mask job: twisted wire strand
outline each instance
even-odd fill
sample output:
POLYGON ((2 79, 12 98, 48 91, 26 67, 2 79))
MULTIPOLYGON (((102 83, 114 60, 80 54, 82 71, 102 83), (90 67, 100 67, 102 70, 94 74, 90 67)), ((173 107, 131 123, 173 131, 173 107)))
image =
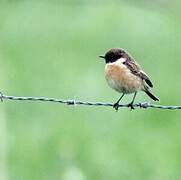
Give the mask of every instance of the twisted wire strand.
MULTIPOLYGON (((23 101, 31 101, 48 102, 59 103, 69 105, 78 105, 95 106, 102 106, 113 107, 114 103, 105 102, 95 102, 83 101, 72 99, 74 100, 67 100, 54 98, 42 97, 32 97, 14 96, 10 96, 6 95, 1 92, 0 93, 0 98, 2 103, 4 99, 5 100, 23 101)), ((137 103, 132 106, 135 108, 143 108, 145 109, 150 108, 154 108, 166 110, 176 110, 181 109, 181 106, 168 106, 152 104, 147 102, 142 102, 144 103, 137 103)), ((127 108, 130 106, 127 104, 121 104, 120 103, 119 108, 127 108)))

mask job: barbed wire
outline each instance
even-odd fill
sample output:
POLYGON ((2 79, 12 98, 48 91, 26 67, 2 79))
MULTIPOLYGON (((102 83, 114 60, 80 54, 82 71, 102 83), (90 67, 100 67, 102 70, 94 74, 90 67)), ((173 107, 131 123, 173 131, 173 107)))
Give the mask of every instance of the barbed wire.
MULTIPOLYGON (((42 97, 32 97, 14 96, 10 96, 6 95, 1 92, 0 93, 0 98, 2 103, 4 99, 5 100, 23 101, 31 101, 48 102, 59 103, 69 105, 78 105, 95 106, 102 106, 113 107, 114 103, 100 102, 95 102, 83 101, 72 99, 74 100, 67 100, 54 98, 42 97)), ((152 104, 147 102, 142 102, 144 103, 136 103, 132 106, 135 108, 143 108, 145 109, 150 108, 154 108, 166 110, 174 110, 181 109, 181 106, 168 106, 152 104)), ((119 104, 119 108, 128 108, 129 106, 129 104, 119 104)))

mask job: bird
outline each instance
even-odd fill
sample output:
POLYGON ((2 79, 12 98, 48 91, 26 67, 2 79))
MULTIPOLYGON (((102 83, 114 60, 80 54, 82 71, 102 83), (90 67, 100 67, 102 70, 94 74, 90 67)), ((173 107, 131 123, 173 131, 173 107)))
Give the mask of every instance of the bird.
POLYGON ((119 103, 125 94, 130 94, 134 93, 132 101, 127 106, 131 108, 131 110, 134 109, 134 101, 136 97, 138 91, 142 91, 146 93, 151 99, 155 101, 159 101, 159 98, 154 95, 151 91, 150 89, 154 87, 150 79, 147 74, 143 71, 141 67, 132 57, 127 51, 121 48, 112 48, 105 53, 105 55, 100 55, 99 57, 104 59, 106 64, 105 67, 105 77, 108 84, 111 88, 122 94, 118 100, 113 105, 113 107, 117 112, 119 107, 119 103))

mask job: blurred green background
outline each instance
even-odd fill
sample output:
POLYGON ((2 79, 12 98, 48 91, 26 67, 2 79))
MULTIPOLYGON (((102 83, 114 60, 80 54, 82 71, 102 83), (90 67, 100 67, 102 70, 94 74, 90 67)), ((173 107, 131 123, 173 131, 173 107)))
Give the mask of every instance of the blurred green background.
MULTIPOLYGON (((98 55, 103 54, 112 47, 121 47, 127 49, 149 75, 154 83, 154 93, 161 99, 160 104, 171 105, 181 105, 181 91, 181 49, 181 1, 160 0, 150 1, 88 1, 84 0, 44 1, 15 1, 1 0, 0 5, 0 88, 5 94, 21 96, 42 96, 69 99, 73 98, 83 100, 109 102, 115 102, 120 95, 108 87, 104 78, 104 62, 99 59, 98 55)), ((111 107, 68 106, 51 103, 3 101, 0 105, 0 180, 47 180, 51 179, 58 180, 115 180, 119 179, 128 180, 161 180, 180 179, 181 175, 181 111, 177 111, 150 109, 137 109, 133 111, 121 108, 117 114, 111 107)), ((152 101, 143 93, 139 93, 136 99, 137 102, 152 101)), ((121 103, 130 102, 132 96, 127 95, 121 103)))

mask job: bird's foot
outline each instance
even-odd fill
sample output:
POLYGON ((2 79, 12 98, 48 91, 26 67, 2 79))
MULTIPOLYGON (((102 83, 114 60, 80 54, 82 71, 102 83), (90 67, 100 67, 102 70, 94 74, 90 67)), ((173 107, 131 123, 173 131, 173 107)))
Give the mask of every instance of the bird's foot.
POLYGON ((128 108, 129 106, 131 110, 135 109, 133 105, 133 102, 132 102, 128 104, 128 108))
POLYGON ((120 104, 116 102, 113 106, 113 108, 117 111, 118 111, 119 105, 120 104))

